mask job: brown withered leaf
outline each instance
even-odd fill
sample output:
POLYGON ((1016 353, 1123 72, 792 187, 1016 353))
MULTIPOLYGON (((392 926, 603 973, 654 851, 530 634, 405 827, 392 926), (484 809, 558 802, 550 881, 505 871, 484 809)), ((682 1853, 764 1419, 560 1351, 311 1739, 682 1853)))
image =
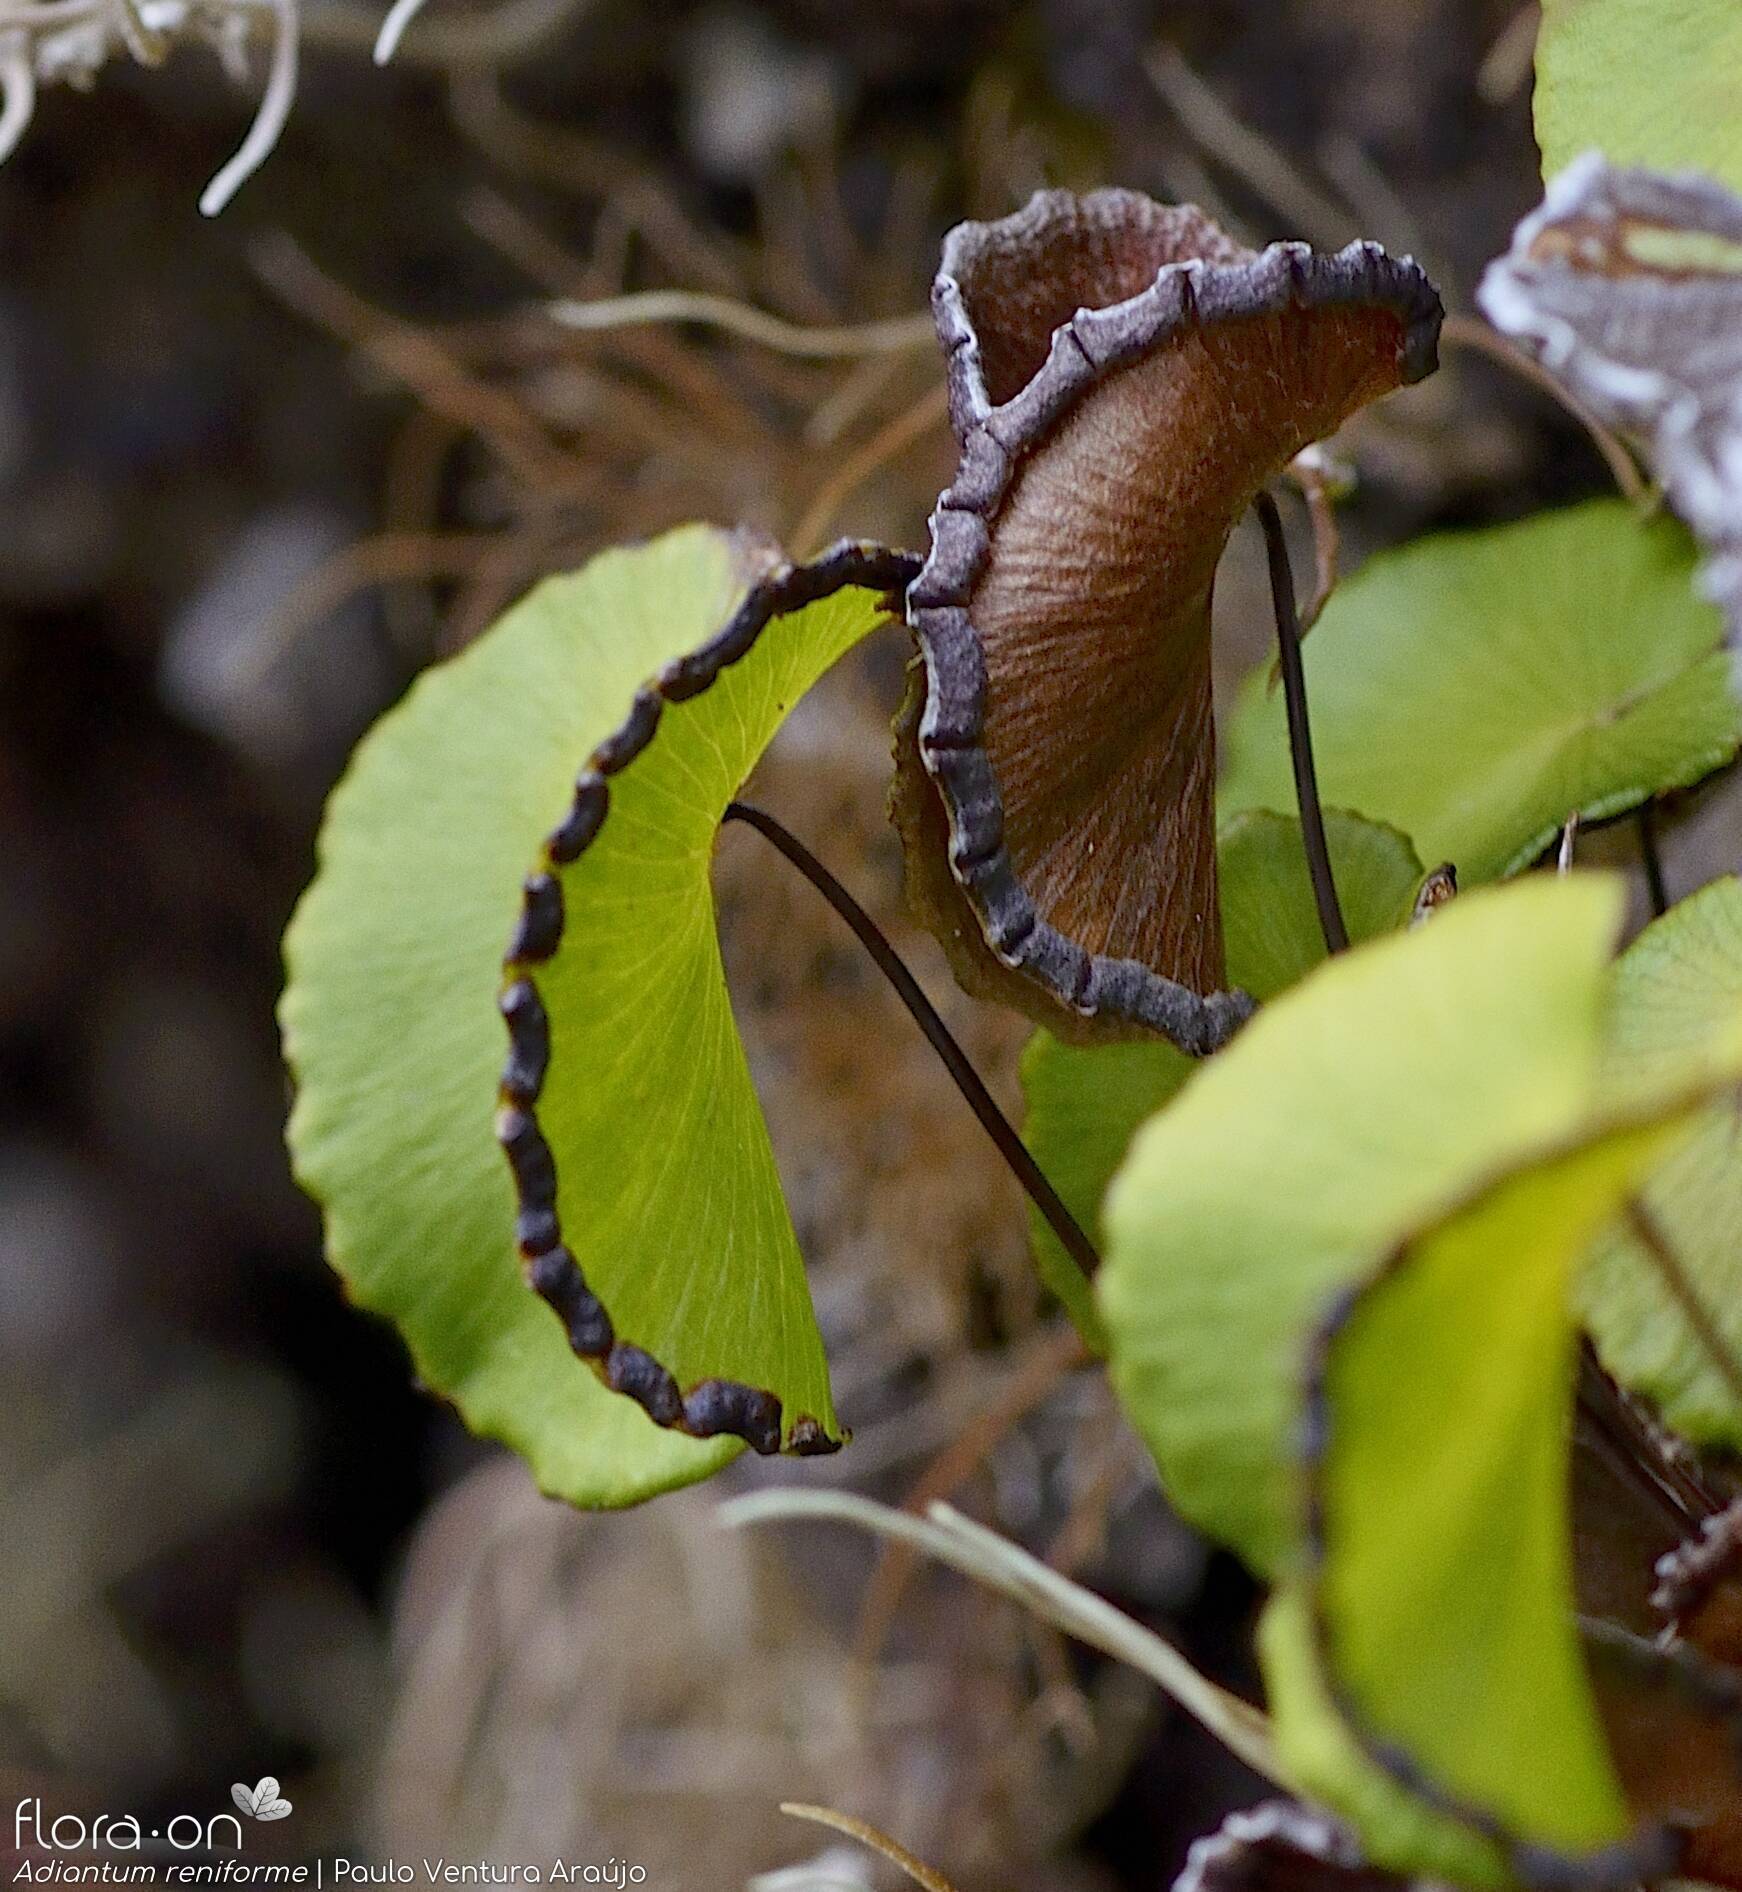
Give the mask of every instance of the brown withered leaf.
POLYGON ((1326 256, 1294 242, 1251 253, 1195 210, 1111 190, 1041 193, 1011 218, 952 230, 932 292, 962 462, 932 517, 932 550, 908 600, 922 659, 897 726, 892 812, 904 843, 910 896, 968 990, 1015 1005, 1068 1039, 1159 1033, 1190 1054, 1213 1051, 1252 1009, 1246 995, 1226 992, 1214 845, 1210 619, 1215 570, 1230 531, 1262 484, 1366 402, 1432 369, 1441 309, 1422 271, 1365 243, 1326 256))
POLYGON ((1518 225, 1509 253, 1488 266, 1476 300, 1493 325, 1526 347, 1605 423, 1641 442, 1670 502, 1707 551, 1703 586, 1725 613, 1733 645, 1742 641, 1742 198, 1709 178, 1612 167, 1595 151, 1571 163, 1550 183, 1542 205, 1518 225))

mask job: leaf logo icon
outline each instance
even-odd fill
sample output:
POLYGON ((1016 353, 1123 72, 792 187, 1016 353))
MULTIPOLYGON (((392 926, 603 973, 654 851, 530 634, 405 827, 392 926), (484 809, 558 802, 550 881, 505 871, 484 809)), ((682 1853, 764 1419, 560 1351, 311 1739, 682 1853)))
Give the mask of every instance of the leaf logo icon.
POLYGON ((274 1821, 288 1816, 292 1810, 292 1803, 280 1796, 278 1779, 264 1775, 251 1790, 245 1783, 235 1783, 231 1789, 233 1801, 239 1809, 250 1817, 262 1821, 274 1821))

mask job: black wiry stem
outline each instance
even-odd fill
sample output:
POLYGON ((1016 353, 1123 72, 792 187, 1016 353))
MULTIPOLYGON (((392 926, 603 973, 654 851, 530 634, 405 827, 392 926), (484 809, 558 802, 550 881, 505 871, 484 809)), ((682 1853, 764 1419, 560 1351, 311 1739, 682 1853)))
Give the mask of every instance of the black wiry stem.
POLYGON ((1637 824, 1641 858, 1654 917, 1663 917, 1670 905, 1657 837, 1654 804, 1649 799, 1639 805, 1637 813, 1637 824))
POLYGON ((767 839, 816 889, 852 931, 893 989, 941 1060, 955 1084, 1027 1194, 1084 1276, 1092 1276, 1099 1265, 1100 1255, 1038 1165, 902 959, 873 920, 833 874, 779 821, 755 805, 734 801, 727 806, 722 820, 743 822, 767 839))
POLYGON ((1264 534, 1276 622, 1292 764, 1304 846, 1326 951, 1333 955, 1347 948, 1348 936, 1333 877, 1316 778, 1301 652, 1301 642, 1291 567, 1280 515, 1271 493, 1261 490, 1253 503, 1264 534))

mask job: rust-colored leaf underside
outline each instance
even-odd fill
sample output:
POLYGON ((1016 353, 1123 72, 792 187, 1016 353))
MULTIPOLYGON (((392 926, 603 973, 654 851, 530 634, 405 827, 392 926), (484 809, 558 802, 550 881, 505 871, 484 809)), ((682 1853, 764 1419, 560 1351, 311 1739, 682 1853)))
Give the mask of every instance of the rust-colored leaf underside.
POLYGON ((1223 989, 1225 973, 1215 874, 1210 628, 1214 572, 1230 530, 1263 482, 1358 407, 1396 384, 1401 324, 1390 310, 1333 309, 1189 329, 1151 357, 1101 382, 1024 465, 998 518, 989 564, 970 605, 987 672, 985 747, 1001 792, 1010 857, 1043 918, 1093 955, 1131 958, 1203 995, 1223 989))

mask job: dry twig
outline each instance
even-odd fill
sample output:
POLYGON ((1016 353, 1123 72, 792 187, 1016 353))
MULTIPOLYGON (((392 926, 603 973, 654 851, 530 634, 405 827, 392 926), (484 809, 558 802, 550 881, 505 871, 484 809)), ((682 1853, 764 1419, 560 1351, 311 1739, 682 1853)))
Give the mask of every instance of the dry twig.
POLYGON ((1023 1606, 1044 1621, 1145 1674, 1249 1766, 1288 1791, 1294 1790, 1274 1746, 1269 1719, 1262 1711, 1209 1681, 1174 1647, 1101 1598, 1059 1574, 1018 1546, 936 1502, 921 1519, 845 1491, 777 1487, 731 1501, 719 1508, 719 1521, 728 1527, 804 1518, 837 1520, 911 1544, 1023 1606))

